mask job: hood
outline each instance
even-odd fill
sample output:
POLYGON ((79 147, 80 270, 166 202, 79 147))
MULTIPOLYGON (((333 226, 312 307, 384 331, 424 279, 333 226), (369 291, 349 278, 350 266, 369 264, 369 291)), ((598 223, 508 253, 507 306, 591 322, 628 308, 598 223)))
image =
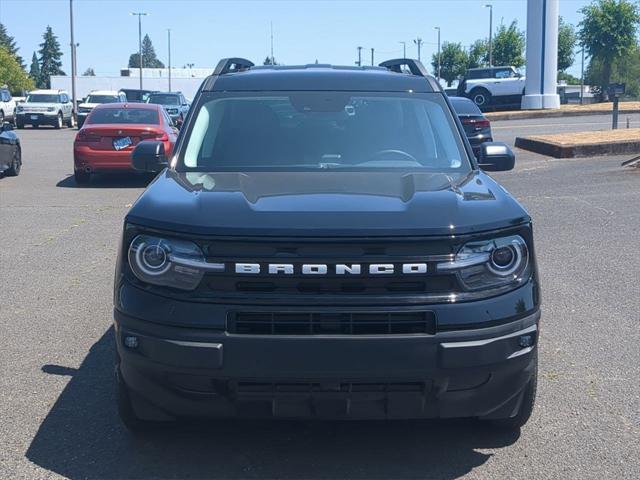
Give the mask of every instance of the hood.
POLYGON ((525 223, 531 219, 523 207, 492 178, 480 171, 473 171, 457 180, 444 173, 347 172, 343 171, 311 172, 181 173, 166 169, 149 186, 132 207, 126 221, 139 225, 187 233, 210 235, 266 235, 339 236, 450 235, 492 230, 525 223))
POLYGON ((80 103, 78 106, 78 108, 87 108, 92 109, 101 104, 97 103, 80 103))

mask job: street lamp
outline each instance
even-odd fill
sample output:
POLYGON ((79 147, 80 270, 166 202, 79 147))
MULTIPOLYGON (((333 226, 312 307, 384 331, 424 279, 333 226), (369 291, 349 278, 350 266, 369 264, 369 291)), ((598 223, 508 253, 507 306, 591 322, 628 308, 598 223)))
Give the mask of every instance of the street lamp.
POLYGON ((140 91, 143 87, 142 72, 143 67, 142 48, 141 25, 141 16, 147 16, 147 13, 143 12, 132 12, 131 15, 138 16, 139 38, 139 73, 140 79, 139 78, 140 91))
POLYGON ((403 45, 403 59, 406 59, 406 41, 400 41, 399 43, 403 45))
POLYGON ((484 8, 489 8, 490 13, 489 24, 489 66, 493 66, 493 54, 492 49, 493 51, 492 38, 492 17, 493 17, 492 13, 493 9, 492 8, 492 4, 486 4, 485 3, 484 8))
POLYGON ((438 67, 437 76, 438 82, 440 82, 441 76, 441 27, 437 26, 433 28, 438 31, 438 51, 437 55, 438 63, 438 67))
POLYGON ((168 80, 169 92, 173 91, 172 90, 171 81, 171 29, 167 29, 168 35, 168 80))
POLYGON ((413 40, 413 41, 417 46, 418 59, 420 62, 421 58, 421 47, 423 43, 423 40, 419 37, 413 40))
POLYGON ((74 31, 73 8, 73 0, 69 0, 70 18, 70 35, 71 57, 71 77, 72 95, 73 111, 72 115, 75 115, 77 104, 76 77, 77 77, 77 66, 76 49, 79 44, 76 44, 74 40, 74 31))

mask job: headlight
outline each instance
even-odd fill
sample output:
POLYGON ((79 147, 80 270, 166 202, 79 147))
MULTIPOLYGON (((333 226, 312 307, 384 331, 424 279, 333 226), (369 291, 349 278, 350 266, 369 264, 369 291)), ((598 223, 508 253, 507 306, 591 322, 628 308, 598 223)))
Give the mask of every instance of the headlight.
POLYGON ((131 242, 128 253, 129 264, 135 276, 143 282, 185 290, 194 290, 198 285, 206 271, 224 271, 224 264, 207 263, 201 250, 194 242, 174 239, 169 239, 148 235, 138 235, 131 242))
POLYGON ((483 241, 471 242, 463 246, 452 261, 438 265, 438 271, 455 271, 463 287, 468 291, 472 291, 509 286, 516 287, 528 279, 530 272, 529 252, 526 243, 523 238, 517 235, 483 241))

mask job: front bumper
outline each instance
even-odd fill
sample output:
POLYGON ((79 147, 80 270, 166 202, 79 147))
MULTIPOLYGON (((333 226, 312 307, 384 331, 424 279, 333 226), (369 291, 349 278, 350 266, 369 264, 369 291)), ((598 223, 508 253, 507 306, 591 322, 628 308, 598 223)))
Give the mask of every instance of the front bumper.
POLYGON ((298 418, 312 417, 350 419, 369 418, 440 418, 465 417, 504 418, 516 414, 524 390, 534 371, 536 360, 539 310, 513 321, 487 328, 439 332, 434 335, 300 336, 270 336, 229 334, 222 330, 163 325, 132 317, 116 309, 114 316, 120 375, 135 397, 142 400, 164 416, 177 417, 241 417, 248 416, 298 418), (125 337, 135 337, 138 345, 133 348, 125 346, 125 337))
POLYGON ((52 112, 26 113, 22 112, 15 115, 17 119, 20 123, 31 125, 55 125, 57 122, 57 112, 52 112))

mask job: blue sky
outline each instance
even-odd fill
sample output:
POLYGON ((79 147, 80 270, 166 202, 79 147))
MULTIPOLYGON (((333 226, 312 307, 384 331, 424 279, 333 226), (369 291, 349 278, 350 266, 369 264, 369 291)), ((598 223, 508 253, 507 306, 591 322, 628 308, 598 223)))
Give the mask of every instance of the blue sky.
MULTIPOLYGON (((423 61, 437 50, 437 33, 434 26, 441 26, 442 41, 456 41, 468 45, 478 38, 488 36, 488 9, 482 7, 489 0, 365 1, 268 1, 154 0, 74 0, 75 34, 78 44, 78 73, 92 66, 97 74, 118 74, 120 68, 126 66, 130 54, 137 50, 137 18, 129 14, 139 10, 150 14, 143 18, 143 32, 150 35, 159 58, 166 63, 167 51, 167 27, 172 29, 172 62, 175 67, 194 62, 197 67, 213 67, 219 58, 227 56, 241 56, 260 62, 269 54, 269 23, 273 20, 275 60, 288 64, 311 63, 317 59, 322 63, 353 64, 356 59, 356 46, 364 46, 363 58, 369 64, 371 47, 376 48, 376 62, 403 55, 401 41, 407 41, 407 56, 418 57, 412 40, 419 36, 424 42, 422 53, 423 61)), ((69 0, 0 0, 0 20, 15 38, 21 54, 28 64, 46 26, 51 25, 63 48, 63 69, 70 74, 69 37, 69 0)), ((521 28, 526 28, 526 0, 494 0, 494 26, 517 19, 521 28)), ((561 15, 570 23, 576 24, 581 20, 578 10, 590 2, 586 0, 560 0, 561 15)), ((579 71, 577 62, 572 71, 579 71)))

